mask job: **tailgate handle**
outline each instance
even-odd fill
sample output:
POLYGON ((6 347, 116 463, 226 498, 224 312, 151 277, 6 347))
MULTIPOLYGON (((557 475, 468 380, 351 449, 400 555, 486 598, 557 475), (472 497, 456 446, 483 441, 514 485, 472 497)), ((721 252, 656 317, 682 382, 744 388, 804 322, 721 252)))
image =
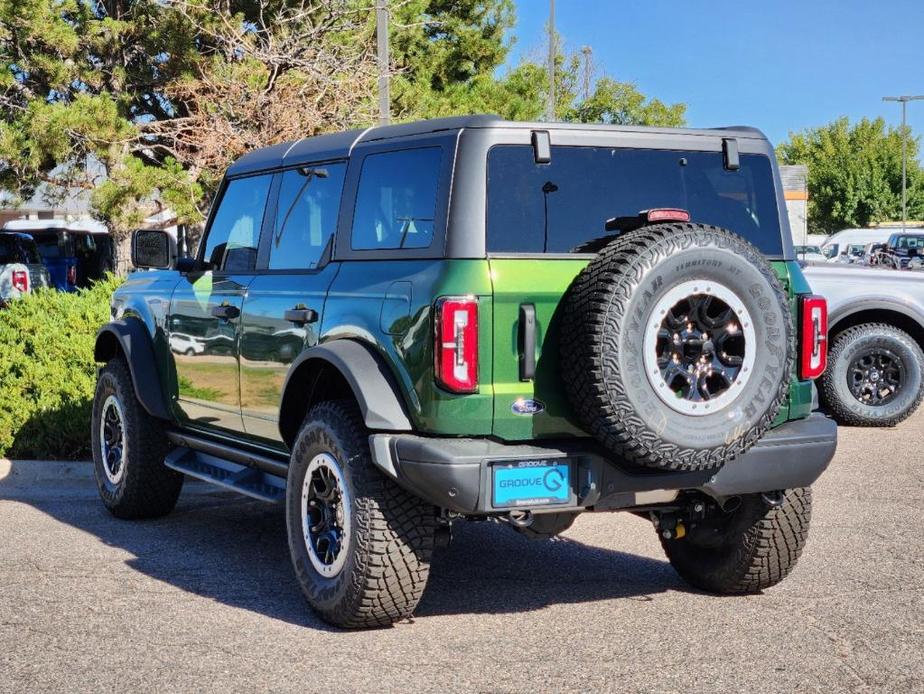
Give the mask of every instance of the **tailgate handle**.
POLYGON ((531 304, 521 304, 519 308, 519 328, 518 332, 519 346, 519 374, 521 382, 535 379, 536 365, 536 319, 535 306, 531 304))

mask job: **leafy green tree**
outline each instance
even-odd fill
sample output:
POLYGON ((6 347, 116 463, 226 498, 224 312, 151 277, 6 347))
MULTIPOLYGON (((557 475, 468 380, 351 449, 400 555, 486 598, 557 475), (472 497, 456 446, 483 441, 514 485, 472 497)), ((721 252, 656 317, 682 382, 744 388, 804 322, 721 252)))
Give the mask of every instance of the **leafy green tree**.
POLYGON ((347 0, 113 0, 0 0, 0 187, 26 197, 42 182, 54 190, 81 187, 91 189, 94 209, 118 236, 139 223, 152 209, 155 198, 175 210, 181 222, 200 221, 207 196, 230 161, 249 149, 330 129, 353 127, 371 120, 374 89, 374 57, 368 52, 367 10, 360 12, 347 0))
POLYGON ((596 82, 593 93, 585 100, 566 110, 565 119, 586 123, 594 122, 623 125, 642 125, 672 127, 678 127, 685 124, 685 104, 666 104, 655 98, 646 98, 632 83, 620 82, 608 77, 603 77, 596 82))
POLYGON ((392 83, 392 108, 397 119, 404 120, 478 111, 495 96, 497 87, 494 72, 506 59, 510 46, 508 34, 515 21, 513 0, 405 0, 392 3, 390 46, 394 72, 392 83))
MULTIPOLYGON (((508 32, 514 24, 514 8, 511 0, 411 0, 395 6, 391 36, 395 75, 392 88, 392 104, 396 118, 400 120, 478 113, 493 113, 510 120, 541 120, 545 112, 548 87, 547 65, 528 59, 497 76, 512 47, 508 32)), ((668 105, 656 99, 648 99, 632 84, 605 77, 596 80, 590 97, 583 102, 578 96, 582 67, 581 54, 559 49, 556 59, 556 112, 560 121, 637 125, 678 126, 685 124, 685 104, 668 105)))
MULTIPOLYGON (((790 134, 789 141, 778 146, 777 153, 783 164, 807 164, 809 193, 808 214, 809 231, 813 233, 830 233, 847 227, 865 227, 878 222, 901 219, 901 171, 902 129, 887 127, 883 119, 863 119, 853 125, 844 117, 826 125, 790 134)), ((908 132, 907 206, 909 219, 924 219, 924 175, 918 161, 919 140, 908 132)))
MULTIPOLYGON (((227 163, 251 149, 326 131, 368 126, 376 119, 375 23, 371 0, 0 0, 0 188, 26 198, 40 185, 53 197, 76 187, 90 190, 94 211, 120 238, 160 206, 169 206, 183 223, 199 223, 227 163)), ((402 120, 489 111, 514 120, 536 120, 542 117, 548 87, 545 66, 527 60, 498 76, 509 53, 514 15, 513 0, 392 0, 393 113, 402 120)), ((578 55, 563 53, 558 57, 558 112, 563 119, 587 122, 681 124, 684 107, 647 99, 632 86, 602 77, 584 104, 576 98, 580 61, 578 55)))
MULTIPOLYGON (((648 98, 632 83, 619 81, 607 75, 591 80, 592 88, 586 99, 579 95, 583 66, 581 54, 560 49, 557 54, 555 75, 556 113, 557 120, 569 122, 676 127, 685 125, 686 104, 667 104, 655 98, 648 98)), ((549 81, 547 66, 527 59, 494 83, 494 88, 485 102, 486 106, 496 106, 492 111, 512 120, 539 120, 545 116, 549 81)))

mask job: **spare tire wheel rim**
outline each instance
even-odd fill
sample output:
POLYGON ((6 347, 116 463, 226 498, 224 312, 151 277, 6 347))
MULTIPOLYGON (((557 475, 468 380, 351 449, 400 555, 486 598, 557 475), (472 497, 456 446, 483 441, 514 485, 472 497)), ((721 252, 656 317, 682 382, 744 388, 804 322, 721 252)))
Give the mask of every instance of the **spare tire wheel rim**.
POLYGON ((677 285, 661 296, 650 313, 644 336, 643 362, 649 382, 659 398, 674 411, 693 416, 703 416, 715 413, 733 402, 740 394, 752 375, 757 345, 753 320, 743 301, 728 287, 714 280, 690 280, 677 285))
POLYGON ((303 536, 310 561, 317 572, 325 578, 333 578, 342 570, 348 554, 351 529, 351 498, 341 469, 335 458, 328 453, 318 453, 309 464, 302 484, 301 509, 303 536))

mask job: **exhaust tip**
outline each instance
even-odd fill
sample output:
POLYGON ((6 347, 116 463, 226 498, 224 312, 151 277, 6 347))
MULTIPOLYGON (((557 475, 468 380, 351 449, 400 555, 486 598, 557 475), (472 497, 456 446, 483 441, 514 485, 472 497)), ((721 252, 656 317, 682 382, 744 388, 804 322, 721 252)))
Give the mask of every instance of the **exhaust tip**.
POLYGON ((510 511, 507 517, 509 523, 517 527, 526 528, 532 525, 534 521, 534 517, 532 512, 527 510, 513 510, 515 511, 510 511))

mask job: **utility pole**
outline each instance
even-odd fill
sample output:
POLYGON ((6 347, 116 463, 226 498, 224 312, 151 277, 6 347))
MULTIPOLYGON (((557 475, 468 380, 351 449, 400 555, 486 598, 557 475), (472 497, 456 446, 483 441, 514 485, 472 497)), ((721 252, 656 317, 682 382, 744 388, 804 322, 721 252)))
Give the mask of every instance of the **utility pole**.
POLYGON ((582 100, 585 101, 590 97, 590 91, 592 72, 592 48, 586 45, 581 48, 581 52, 583 57, 583 95, 582 100))
POLYGON ((390 121, 390 91, 388 23, 388 0, 376 0, 375 10, 376 16, 378 77, 379 125, 387 125, 390 121))
POLYGON ((911 101, 924 100, 924 95, 912 96, 889 96, 883 97, 883 101, 892 102, 899 102, 902 106, 902 229, 905 230, 907 225, 906 190, 907 150, 907 137, 906 114, 907 103, 911 101))
POLYGON ((548 70, 549 87, 546 119, 550 122, 555 122, 555 66, 557 55, 556 44, 555 21, 555 0, 550 0, 549 23, 548 31, 549 35, 548 70))

